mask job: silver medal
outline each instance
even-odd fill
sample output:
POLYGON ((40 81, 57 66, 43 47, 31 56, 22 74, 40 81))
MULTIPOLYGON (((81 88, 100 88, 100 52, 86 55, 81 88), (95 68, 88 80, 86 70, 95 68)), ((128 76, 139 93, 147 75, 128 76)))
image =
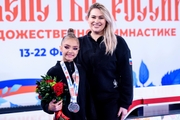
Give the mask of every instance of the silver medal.
POLYGON ((77 113, 80 109, 79 105, 76 103, 72 103, 72 102, 68 105, 68 109, 70 112, 77 113))

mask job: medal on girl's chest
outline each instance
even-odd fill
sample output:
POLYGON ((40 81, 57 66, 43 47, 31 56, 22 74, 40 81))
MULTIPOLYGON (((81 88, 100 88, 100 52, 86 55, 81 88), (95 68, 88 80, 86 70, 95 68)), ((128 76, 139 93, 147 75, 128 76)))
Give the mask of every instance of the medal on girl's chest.
POLYGON ((75 64, 74 65, 75 71, 72 75, 73 80, 74 78, 74 83, 72 83, 71 78, 64 62, 62 60, 60 63, 62 68, 67 80, 68 85, 71 98, 70 99, 70 104, 68 105, 68 109, 70 112, 77 113, 80 109, 80 107, 77 102, 78 91, 79 85, 79 73, 77 68, 75 64))
POLYGON ((78 112, 80 108, 78 104, 76 103, 71 102, 68 106, 68 110, 71 112, 76 113, 78 112))

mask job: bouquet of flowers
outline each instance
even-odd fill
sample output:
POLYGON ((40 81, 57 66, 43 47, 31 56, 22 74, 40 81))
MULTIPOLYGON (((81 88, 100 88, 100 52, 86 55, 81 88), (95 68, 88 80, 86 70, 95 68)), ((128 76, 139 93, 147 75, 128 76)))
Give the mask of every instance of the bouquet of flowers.
MULTIPOLYGON (((38 98, 41 100, 43 100, 49 103, 50 102, 54 99, 57 101, 64 100, 65 100, 65 94, 68 90, 66 85, 61 81, 57 81, 56 77, 52 78, 51 76, 46 75, 44 76, 40 76, 43 78, 39 81, 36 81, 36 93, 38 93, 38 98)), ((69 118, 64 115, 61 110, 57 112, 55 112, 55 115, 54 120, 69 120, 69 118)))

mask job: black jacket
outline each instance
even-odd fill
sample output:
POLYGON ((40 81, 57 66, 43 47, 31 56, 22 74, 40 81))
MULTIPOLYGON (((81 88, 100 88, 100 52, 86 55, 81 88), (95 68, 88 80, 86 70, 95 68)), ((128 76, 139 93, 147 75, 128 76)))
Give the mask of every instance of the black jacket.
POLYGON ((90 85, 92 89, 94 99, 100 101, 107 101, 107 102, 111 99, 117 99, 119 102, 120 106, 126 108, 126 109, 131 105, 133 97, 133 89, 132 70, 132 66, 129 61, 131 57, 130 50, 127 45, 125 41, 122 37, 118 36, 117 35, 117 39, 118 43, 115 51, 113 55, 105 55, 105 44, 101 41, 103 40, 103 36, 99 37, 96 42, 90 35, 90 31, 88 34, 84 36, 79 38, 80 44, 80 50, 76 59, 76 62, 80 64, 85 68, 90 85), (119 82, 118 83, 118 88, 113 82, 115 81, 119 82))
MULTIPOLYGON (((87 120, 95 120, 96 118, 95 112, 92 101, 90 95, 89 87, 86 81, 86 75, 84 71, 81 66, 76 64, 79 72, 80 81, 79 82, 79 87, 77 101, 80 107, 80 111, 76 113, 73 113, 68 110, 68 106, 70 102, 70 96, 69 91, 66 96, 66 101, 63 101, 64 103, 62 110, 65 115, 71 119, 69 120, 86 120, 87 117, 87 120)), ((60 64, 60 61, 58 61, 55 66, 54 66, 48 70, 47 75, 54 77, 57 77, 57 80, 61 80, 68 86, 67 81, 63 72, 62 68, 60 64)), ((73 62, 65 62, 65 64, 71 77, 71 81, 72 79, 72 74, 74 71, 74 67, 73 62)), ((41 101, 41 105, 44 111, 50 114, 53 114, 54 112, 48 110, 48 107, 49 103, 44 102, 46 101, 41 101)))

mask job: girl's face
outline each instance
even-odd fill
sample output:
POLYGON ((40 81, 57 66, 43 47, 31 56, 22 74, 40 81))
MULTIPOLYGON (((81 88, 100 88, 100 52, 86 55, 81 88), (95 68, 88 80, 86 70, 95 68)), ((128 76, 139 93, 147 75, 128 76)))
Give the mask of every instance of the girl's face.
POLYGON ((79 48, 79 44, 76 38, 65 38, 62 42, 62 46, 61 44, 60 49, 62 53, 63 61, 65 62, 69 62, 73 61, 76 56, 77 56, 79 48))
POLYGON ((106 20, 105 19, 102 12, 98 9, 94 8, 95 9, 92 9, 88 18, 88 23, 92 32, 98 34, 102 34, 106 24, 106 20))

